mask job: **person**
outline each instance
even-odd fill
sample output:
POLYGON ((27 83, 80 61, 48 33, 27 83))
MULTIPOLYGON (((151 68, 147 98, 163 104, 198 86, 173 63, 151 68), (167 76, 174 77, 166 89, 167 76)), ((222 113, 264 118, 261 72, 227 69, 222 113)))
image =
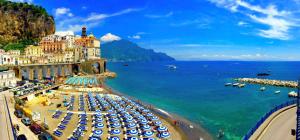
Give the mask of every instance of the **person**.
POLYGON ((19 130, 20 129, 18 124, 16 124, 16 128, 18 132, 19 130))

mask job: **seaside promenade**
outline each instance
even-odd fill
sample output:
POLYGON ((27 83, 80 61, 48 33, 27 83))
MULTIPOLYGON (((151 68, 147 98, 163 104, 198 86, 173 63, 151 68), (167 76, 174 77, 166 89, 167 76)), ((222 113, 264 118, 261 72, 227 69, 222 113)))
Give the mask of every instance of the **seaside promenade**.
POLYGON ((8 110, 7 103, 5 97, 5 95, 9 92, 7 91, 3 91, 5 92, 1 92, 0 99, 0 119, 1 117, 0 121, 1 129, 0 134, 2 138, 6 138, 8 140, 14 140, 14 136, 13 132, 11 119, 9 115, 11 115, 8 113, 12 111, 10 110, 8 110))
POLYGON ((267 118, 253 134, 250 138, 250 140, 294 140, 295 138, 295 136, 291 135, 291 131, 292 129, 296 129, 296 111, 297 109, 295 104, 283 108, 275 112, 267 118))

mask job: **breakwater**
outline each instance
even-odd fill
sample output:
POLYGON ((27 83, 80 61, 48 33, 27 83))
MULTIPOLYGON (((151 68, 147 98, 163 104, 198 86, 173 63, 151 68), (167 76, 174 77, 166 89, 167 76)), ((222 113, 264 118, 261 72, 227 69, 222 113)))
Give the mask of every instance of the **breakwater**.
POLYGON ((238 79, 234 79, 239 82, 244 82, 257 84, 268 85, 275 86, 286 87, 297 88, 297 83, 296 81, 292 81, 278 80, 267 79, 253 78, 236 78, 238 79))

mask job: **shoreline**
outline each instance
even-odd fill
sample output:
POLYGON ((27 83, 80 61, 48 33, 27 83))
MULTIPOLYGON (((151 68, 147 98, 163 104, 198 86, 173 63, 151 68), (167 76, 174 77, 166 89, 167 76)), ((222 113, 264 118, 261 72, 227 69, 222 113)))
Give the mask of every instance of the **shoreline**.
POLYGON ((103 88, 109 92, 110 94, 114 94, 126 97, 142 105, 152 111, 156 114, 161 117, 167 121, 182 135, 182 139, 185 140, 212 140, 213 138, 213 136, 206 130, 200 125, 190 121, 178 115, 172 113, 166 112, 166 111, 156 107, 151 104, 143 102, 142 101, 135 98, 127 95, 116 90, 109 86, 104 82, 103 83, 103 88), (174 120, 176 120, 176 125, 174 124, 174 120))

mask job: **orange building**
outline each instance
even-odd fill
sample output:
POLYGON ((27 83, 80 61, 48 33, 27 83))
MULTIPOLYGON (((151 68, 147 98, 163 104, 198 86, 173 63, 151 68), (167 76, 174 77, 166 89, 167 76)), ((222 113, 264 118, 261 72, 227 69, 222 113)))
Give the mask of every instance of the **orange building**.
POLYGON ((76 38, 75 41, 75 45, 83 47, 82 48, 82 57, 87 60, 94 59, 100 59, 100 40, 99 40, 91 34, 87 36, 86 31, 86 27, 83 27, 82 30, 82 34, 80 38, 76 38))
POLYGON ((65 40, 61 40, 63 39, 59 36, 55 35, 49 35, 51 36, 44 37, 39 44, 42 48, 45 54, 46 53, 63 53, 65 51, 67 43, 65 40))

